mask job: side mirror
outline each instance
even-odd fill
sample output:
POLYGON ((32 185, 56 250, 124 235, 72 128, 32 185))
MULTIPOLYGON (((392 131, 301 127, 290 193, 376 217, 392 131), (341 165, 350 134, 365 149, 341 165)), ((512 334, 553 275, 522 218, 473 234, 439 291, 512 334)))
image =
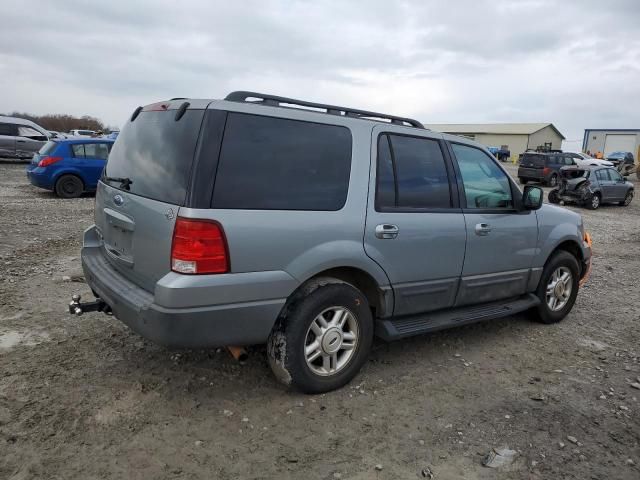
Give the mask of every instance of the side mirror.
POLYGON ((541 188, 534 186, 525 186, 523 195, 522 199, 522 203, 525 209, 532 210, 536 210, 542 207, 543 201, 543 191, 541 188))

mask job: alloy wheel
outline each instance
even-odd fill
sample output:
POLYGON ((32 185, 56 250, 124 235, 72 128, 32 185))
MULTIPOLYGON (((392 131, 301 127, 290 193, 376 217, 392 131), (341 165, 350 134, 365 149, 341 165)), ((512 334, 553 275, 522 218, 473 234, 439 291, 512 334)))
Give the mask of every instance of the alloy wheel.
POLYGON ((337 373, 347 366, 353 357, 359 340, 359 327, 357 319, 354 314, 344 307, 334 306, 324 310, 312 321, 305 338, 305 358, 307 365, 314 374, 321 376, 330 376, 337 373))
POLYGON ((559 311, 568 303, 573 289, 573 279, 571 271, 566 267, 563 266, 556 269, 551 276, 547 285, 546 292, 546 301, 547 305, 551 311, 559 311))

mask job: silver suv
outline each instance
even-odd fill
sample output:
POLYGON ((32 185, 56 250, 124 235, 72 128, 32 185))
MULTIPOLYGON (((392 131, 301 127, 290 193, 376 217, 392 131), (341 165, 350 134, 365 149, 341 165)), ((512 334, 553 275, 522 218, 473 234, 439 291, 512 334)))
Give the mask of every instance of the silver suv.
POLYGON ((526 185, 523 193, 486 148, 466 139, 427 130, 416 120, 250 92, 234 92, 222 100, 175 99, 137 108, 117 138, 97 190, 94 225, 85 232, 81 264, 97 301, 82 304, 76 296, 69 309, 77 314, 95 309, 113 314, 144 337, 164 345, 182 347, 238 346, 267 343, 269 362, 278 379, 305 392, 323 392, 340 387, 352 379, 366 361, 374 335, 388 341, 530 310, 544 323, 558 322, 569 313, 590 270, 591 243, 578 214, 556 206, 542 205, 542 189, 526 185))

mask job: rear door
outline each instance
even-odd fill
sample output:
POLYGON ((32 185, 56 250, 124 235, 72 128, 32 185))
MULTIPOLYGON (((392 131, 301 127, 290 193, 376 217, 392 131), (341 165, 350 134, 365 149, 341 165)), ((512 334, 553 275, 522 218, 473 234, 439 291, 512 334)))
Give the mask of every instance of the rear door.
POLYGON ((406 315, 453 306, 463 263, 465 248, 465 222, 457 201, 457 192, 452 169, 441 134, 428 133, 417 136, 401 135, 385 131, 385 126, 376 126, 373 131, 374 138, 372 155, 377 167, 372 169, 373 180, 370 188, 364 242, 366 254, 384 269, 393 287, 395 300, 394 315, 406 315))
POLYGON ((12 124, 8 123, 0 123, 0 157, 4 156, 11 157, 15 156, 16 152, 16 146, 15 142, 18 131, 17 125, 12 124))
POLYGON ((108 143, 101 143, 93 142, 84 144, 85 161, 84 166, 86 174, 87 185, 91 188, 95 188, 103 170, 107 160, 109 152, 108 143))
POLYGON ((188 109, 180 119, 176 120, 176 110, 167 104, 148 106, 133 120, 127 122, 111 152, 102 180, 98 185, 96 197, 96 224, 102 236, 105 256, 123 275, 147 290, 152 291, 156 282, 170 270, 170 254, 173 230, 179 207, 184 205, 190 179, 190 174, 204 110, 198 109, 188 109), (114 179, 128 179, 131 183, 119 181, 114 179))
POLYGON ((519 192, 506 173, 492 157, 479 148, 464 144, 450 143, 459 175, 461 199, 466 225, 467 242, 461 281, 456 303, 459 306, 480 303, 512 297, 525 293, 537 244, 538 230, 536 213, 530 210, 520 211, 515 208, 516 202, 515 197, 519 192))
POLYGON ((599 184, 601 188, 603 202, 608 202, 616 199, 616 191, 614 183, 611 179, 609 174, 610 170, 606 168, 596 170, 595 174, 599 184))

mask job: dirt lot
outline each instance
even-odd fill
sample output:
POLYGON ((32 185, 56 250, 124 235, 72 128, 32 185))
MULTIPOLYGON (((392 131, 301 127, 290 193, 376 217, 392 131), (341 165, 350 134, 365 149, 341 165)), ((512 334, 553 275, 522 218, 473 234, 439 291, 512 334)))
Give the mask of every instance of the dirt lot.
POLYGON ((64 201, 27 184, 22 166, 1 164, 0 173, 0 479, 153 479, 320 478, 367 479, 428 478, 427 467, 439 479, 512 478, 639 479, 640 473, 640 391, 630 385, 640 381, 640 284, 640 197, 629 207, 608 206, 594 212, 579 209, 595 242, 594 271, 569 317, 559 325, 546 326, 530 322, 525 315, 465 327, 391 344, 377 343, 369 362, 351 385, 339 391, 314 397, 285 391, 273 378, 265 360, 263 346, 252 349, 249 361, 240 366, 224 350, 172 352, 144 341, 114 318, 95 313, 74 319, 65 312, 72 293, 89 293, 81 279, 79 259, 81 232, 92 223, 93 197, 64 201), (482 458, 492 447, 508 446, 520 453, 513 464, 498 470, 481 466, 482 458))

